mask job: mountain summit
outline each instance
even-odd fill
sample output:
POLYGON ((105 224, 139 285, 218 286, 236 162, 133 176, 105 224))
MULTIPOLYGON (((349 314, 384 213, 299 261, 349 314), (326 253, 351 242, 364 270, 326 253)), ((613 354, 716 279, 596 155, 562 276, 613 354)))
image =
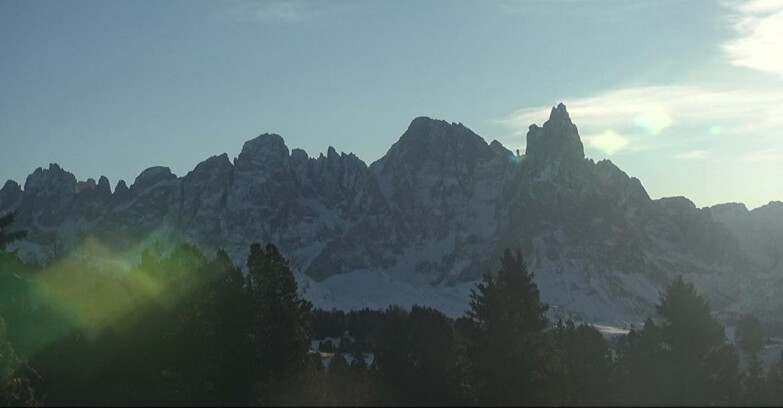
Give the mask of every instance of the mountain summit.
POLYGON ((764 311, 766 316, 783 316, 783 282, 782 239, 773 242, 765 238, 780 233, 776 219, 783 219, 783 205, 771 205, 752 211, 701 210, 684 197, 652 200, 638 179, 629 176, 611 162, 586 159, 577 129, 563 104, 558 104, 542 127, 531 125, 527 137, 527 151, 522 161, 496 140, 490 144, 464 125, 422 117, 416 118, 382 158, 369 166, 353 154, 339 153, 333 148, 315 158, 300 149, 289 149, 281 136, 266 133, 245 143, 241 153, 232 162, 226 154, 211 157, 180 178, 163 166, 143 171, 129 189, 121 180, 111 194, 108 179, 78 183, 73 175, 55 165, 31 173, 24 188, 10 181, 0 191, 0 214, 17 209, 19 226, 30 229, 32 235, 18 247, 21 256, 51 262, 63 249, 78 248, 84 236, 92 236, 107 247, 120 251, 137 251, 153 242, 192 242, 208 252, 224 247, 237 264, 243 264, 251 242, 273 242, 291 259, 305 296, 323 309, 422 304, 458 317, 468 305, 468 292, 482 274, 497 268, 499 257, 506 248, 522 250, 543 296, 557 316, 615 324, 637 322, 653 313, 660 288, 679 273, 696 283, 720 311, 764 311))
POLYGON ((564 104, 560 103, 552 109, 549 118, 541 128, 532 123, 527 134, 526 156, 533 160, 545 162, 564 160, 579 160, 584 159, 584 148, 579 136, 577 128, 572 122, 564 104))

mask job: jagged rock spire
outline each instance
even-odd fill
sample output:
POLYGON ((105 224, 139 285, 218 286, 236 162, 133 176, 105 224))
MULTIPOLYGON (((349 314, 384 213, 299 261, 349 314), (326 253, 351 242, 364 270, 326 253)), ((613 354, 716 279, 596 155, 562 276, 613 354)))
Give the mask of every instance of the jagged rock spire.
POLYGON ((526 156, 531 159, 547 161, 559 158, 580 160, 584 158, 584 148, 579 136, 577 128, 572 122, 564 104, 561 103, 552 108, 549 118, 541 128, 534 124, 530 126, 527 136, 526 156))

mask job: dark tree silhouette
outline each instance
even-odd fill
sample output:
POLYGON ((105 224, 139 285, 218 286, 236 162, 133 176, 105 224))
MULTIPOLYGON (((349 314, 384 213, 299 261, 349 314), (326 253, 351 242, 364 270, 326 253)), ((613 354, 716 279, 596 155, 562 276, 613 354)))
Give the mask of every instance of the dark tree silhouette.
POLYGON ((294 389, 298 384, 300 376, 308 365, 309 335, 309 328, 311 320, 312 305, 298 296, 295 278, 289 267, 289 262, 282 256, 274 245, 268 244, 262 248, 260 244, 252 244, 247 262, 248 271, 246 286, 249 292, 249 302, 252 313, 250 334, 252 346, 252 356, 257 377, 260 381, 258 392, 262 403, 282 403, 287 401, 276 401, 267 399, 276 392, 282 394, 290 390, 290 397, 294 397, 294 389))
POLYGON ((783 406, 783 353, 782 351, 774 365, 770 367, 767 373, 767 379, 768 389, 770 392, 769 401, 772 406, 783 406))
POLYGON ((467 379, 467 362, 464 348, 459 340, 452 322, 440 312, 432 309, 413 306, 410 312, 397 308, 389 308, 386 312, 386 326, 379 338, 375 362, 379 375, 393 387, 400 399, 393 402, 403 405, 454 405, 468 402, 465 387, 467 379))
POLYGON ((25 230, 11 230, 11 225, 14 223, 16 215, 14 211, 0 217, 0 251, 5 251, 8 246, 14 242, 22 239, 26 237, 29 231, 25 230))
POLYGON ((6 325, 4 319, 0 318, 0 406, 39 406, 43 401, 41 396, 37 394, 30 377, 37 375, 22 359, 16 352, 13 346, 6 338, 6 325))
POLYGON ((548 306, 541 303, 538 290, 520 252, 514 254, 506 250, 501 260, 501 267, 496 275, 485 274, 483 280, 471 294, 471 308, 467 314, 472 326, 467 334, 469 339, 468 351, 473 367, 472 380, 476 387, 477 398, 480 404, 501 405, 539 404, 546 402, 545 385, 551 368, 547 358, 550 353, 544 333, 547 323, 545 315, 548 306))
POLYGON ((620 344, 619 358, 614 367, 612 381, 615 391, 617 402, 627 405, 663 405, 665 401, 670 400, 670 392, 669 377, 666 373, 664 344, 661 329, 654 322, 649 317, 641 330, 632 330, 620 344))
POLYGON ((691 405, 724 405, 736 403, 739 395, 739 382, 738 355, 735 348, 726 342, 723 328, 711 315, 708 302, 703 296, 697 293, 693 285, 678 277, 666 288, 656 309, 664 321, 659 328, 650 320, 640 333, 632 332, 628 337, 628 349, 624 351, 618 364, 616 378, 620 388, 621 402, 632 404, 691 405))
POLYGON ((742 316, 737 325, 738 343, 741 349, 746 352, 752 354, 756 354, 764 347, 765 339, 763 328, 759 320, 755 316, 748 314, 742 316))
POLYGON ((612 368, 612 359, 608 344, 599 331, 592 327, 584 324, 578 326, 570 319, 564 325, 561 321, 550 333, 556 349, 556 372, 553 377, 551 394, 557 405, 577 406, 591 406, 606 405, 611 401, 610 376, 612 368))
POLYGON ((748 366, 741 376, 741 381, 742 393, 740 401, 742 405, 749 406, 758 406, 773 405, 772 400, 772 393, 769 387, 765 373, 756 355, 752 353, 748 366))

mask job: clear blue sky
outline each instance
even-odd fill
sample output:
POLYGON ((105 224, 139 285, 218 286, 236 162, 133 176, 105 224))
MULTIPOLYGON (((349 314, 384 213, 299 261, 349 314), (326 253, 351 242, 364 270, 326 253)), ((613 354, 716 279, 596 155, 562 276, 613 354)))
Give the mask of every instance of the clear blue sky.
POLYGON ((652 197, 685 195, 701 206, 738 200, 753 208, 783 196, 783 1, 722 2, 700 1, 399 1, 322 1, 196 2, 64 2, 0 2, 0 178, 23 181, 35 168, 55 161, 81 179, 108 175, 113 187, 119 178, 131 182, 145 167, 164 164, 181 176, 207 157, 225 152, 236 157, 245 141, 263 132, 281 133, 290 148, 301 147, 314 157, 331 145, 339 151, 354 152, 369 164, 381 157, 416 115, 463 123, 490 141, 495 138, 511 149, 524 149, 524 136, 530 122, 543 123, 551 106, 563 100, 582 134, 588 158, 608 158, 643 183, 652 197))

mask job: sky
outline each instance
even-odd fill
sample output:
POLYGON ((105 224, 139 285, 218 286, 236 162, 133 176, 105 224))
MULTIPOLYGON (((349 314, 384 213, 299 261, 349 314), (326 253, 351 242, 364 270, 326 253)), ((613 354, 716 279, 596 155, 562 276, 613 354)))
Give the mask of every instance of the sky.
POLYGON ((585 144, 586 155, 594 160, 609 159, 631 176, 639 178, 652 198, 686 195, 699 207, 728 202, 743 202, 751 209, 783 197, 783 1, 622 1, 618 0, 508 1, 307 1, 206 1, 0 2, 0 179, 23 182, 35 168, 57 163, 81 180, 107 175, 113 187, 120 178, 130 183, 145 168, 163 164, 182 177, 203 159, 225 152, 235 158, 245 141, 265 132, 282 134, 289 148, 302 148, 314 157, 331 147, 356 154, 368 164, 382 157, 415 117, 424 116, 462 123, 488 141, 496 139, 508 148, 524 150, 528 125, 544 123, 552 106, 564 102, 585 144))

